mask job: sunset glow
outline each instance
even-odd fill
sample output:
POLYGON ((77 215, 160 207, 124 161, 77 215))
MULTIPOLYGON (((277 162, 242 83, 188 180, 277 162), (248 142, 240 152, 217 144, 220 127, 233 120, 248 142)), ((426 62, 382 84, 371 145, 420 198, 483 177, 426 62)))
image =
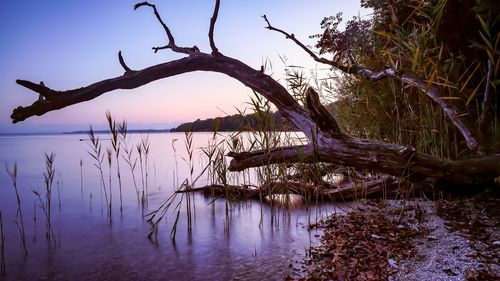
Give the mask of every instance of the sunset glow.
MULTIPOLYGON (((235 107, 242 109, 252 92, 238 82, 222 75, 210 73, 191 73, 155 82, 137 89, 112 92, 88 102, 29 119, 19 124, 11 125, 9 117, 14 107, 29 105, 37 99, 36 94, 16 84, 15 79, 42 81, 52 88, 63 90, 78 88, 105 79, 122 75, 123 71, 118 62, 117 53, 121 50, 128 65, 132 68, 139 69, 181 57, 167 50, 154 53, 150 47, 164 45, 167 39, 161 27, 149 10, 132 11, 135 1, 101 1, 93 0, 56 2, 34 1, 3 1, 0 11, 0 37, 4 43, 0 45, 0 67, 3 73, 0 77, 0 133, 44 131, 61 131, 86 128, 91 124, 98 126, 105 123, 104 112, 108 109, 118 118, 124 118, 140 127, 161 126, 169 128, 181 122, 236 113, 235 107)), ((287 63, 314 68, 315 64, 306 54, 281 35, 266 30, 261 15, 266 14, 274 24, 287 29, 308 44, 312 45, 316 42, 307 36, 319 32, 321 18, 343 11, 345 20, 355 15, 368 13, 360 9, 356 1, 326 1, 315 1, 313 5, 306 1, 222 1, 214 38, 220 50, 224 54, 238 59, 257 69, 268 59, 273 67, 267 73, 278 79, 282 78, 285 66, 279 57, 286 53, 287 63), (316 7, 329 7, 327 11, 316 7)), ((164 1, 156 4, 179 44, 189 46, 196 45, 203 51, 209 50, 207 34, 213 1, 164 1)))

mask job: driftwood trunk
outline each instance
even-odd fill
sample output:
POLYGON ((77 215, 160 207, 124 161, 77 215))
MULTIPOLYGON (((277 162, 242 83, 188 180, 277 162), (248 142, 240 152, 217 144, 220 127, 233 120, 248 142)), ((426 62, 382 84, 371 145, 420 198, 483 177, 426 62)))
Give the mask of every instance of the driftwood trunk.
MULTIPOLYGON (((335 163, 362 169, 368 169, 398 177, 403 177, 415 182, 423 182, 452 189, 456 185, 473 187, 477 185, 494 184, 494 179, 500 175, 500 154, 458 161, 443 159, 416 151, 413 147, 408 147, 390 143, 352 137, 341 132, 336 121, 320 103, 318 95, 311 87, 308 91, 306 107, 302 107, 287 91, 281 84, 262 71, 254 69, 240 61, 223 55, 215 46, 213 35, 218 12, 219 1, 217 0, 213 15, 211 19, 209 37, 212 50, 210 54, 201 52, 197 47, 178 47, 170 31, 159 15, 154 5, 144 2, 137 4, 134 8, 151 7, 166 32, 169 42, 166 46, 153 48, 155 52, 164 49, 187 54, 184 58, 153 66, 140 70, 133 70, 127 66, 120 52, 119 61, 125 71, 123 75, 95 83, 78 89, 59 91, 50 88, 41 83, 37 84, 26 80, 17 80, 17 83, 39 94, 40 98, 31 105, 24 107, 20 106, 14 109, 11 117, 14 123, 22 121, 34 115, 42 115, 48 112, 93 99, 105 93, 118 89, 133 89, 153 81, 189 72, 204 71, 223 73, 239 81, 251 89, 261 94, 274 104, 281 114, 303 132, 310 142, 306 145, 279 148, 268 151, 255 151, 238 153, 232 152, 227 155, 233 157, 229 170, 238 171, 253 167, 276 163, 311 162, 335 163)), ((377 73, 359 66, 344 66, 316 56, 292 35, 270 25, 269 21, 264 17, 268 25, 268 29, 282 33, 295 42, 319 62, 328 64, 342 71, 374 80, 391 77, 418 88, 426 93, 428 97, 435 101, 449 117, 461 133, 471 150, 475 150, 479 147, 473 130, 456 115, 457 111, 452 105, 447 103, 433 87, 423 87, 422 81, 410 75, 398 74, 393 70, 387 69, 377 73)))

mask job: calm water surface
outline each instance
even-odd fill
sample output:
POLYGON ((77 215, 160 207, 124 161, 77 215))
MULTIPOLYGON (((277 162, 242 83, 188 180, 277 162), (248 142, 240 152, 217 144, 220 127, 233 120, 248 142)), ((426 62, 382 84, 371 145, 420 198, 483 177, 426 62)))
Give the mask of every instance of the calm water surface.
MULTIPOLYGON (((16 223, 16 198, 12 183, 3 166, 0 172, 0 210, 3 215, 6 237, 5 246, 6 280, 281 280, 299 265, 295 262, 305 257, 306 249, 317 242, 317 231, 307 231, 307 225, 334 211, 332 206, 302 207, 286 211, 253 201, 229 204, 223 198, 212 203, 213 199, 200 194, 193 194, 194 209, 192 230, 188 231, 185 207, 182 205, 175 242, 169 237, 175 217, 173 210, 168 212, 165 222, 161 222, 157 239, 153 241, 147 238, 150 227, 142 215, 156 209, 168 198, 184 179, 190 177, 185 146, 185 137, 183 133, 149 134, 150 152, 148 179, 148 204, 144 210, 138 205, 130 170, 124 161, 120 161, 123 185, 123 213, 119 209, 119 192, 114 161, 112 169, 113 217, 114 222, 110 225, 101 194, 100 176, 89 153, 88 135, 7 136, 0 136, 0 162, 11 167, 16 161, 18 166, 18 186, 21 198, 29 253, 24 256, 16 223), (57 242, 50 245, 45 237, 45 224, 42 210, 33 191, 44 192, 43 172, 45 168, 44 152, 54 152, 56 173, 52 194, 53 227, 57 242), (83 178, 80 174, 80 160, 83 161, 83 178)), ((194 137, 194 146, 199 148, 207 145, 213 134, 197 133, 194 137)), ((206 163, 200 149, 195 149, 195 176, 201 171, 206 163)), ((147 135, 133 134, 129 143, 134 145, 147 135)), ((134 173, 141 189, 141 177, 139 163, 134 173)), ((105 147, 110 146, 109 136, 99 135, 105 147)), ((104 177, 108 182, 109 170, 105 159, 104 177)), ((204 175, 196 185, 203 186, 207 179, 204 175)))

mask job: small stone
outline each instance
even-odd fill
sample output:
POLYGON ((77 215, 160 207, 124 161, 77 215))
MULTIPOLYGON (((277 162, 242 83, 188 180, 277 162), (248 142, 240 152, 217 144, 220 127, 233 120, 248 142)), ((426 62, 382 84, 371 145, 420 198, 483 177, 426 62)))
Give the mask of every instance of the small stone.
POLYGON ((500 246, 500 241, 496 240, 498 241, 495 241, 491 244, 494 246, 500 246))
POLYGON ((399 269, 399 266, 398 266, 396 261, 393 259, 388 259, 388 262, 390 266, 396 269, 399 269))

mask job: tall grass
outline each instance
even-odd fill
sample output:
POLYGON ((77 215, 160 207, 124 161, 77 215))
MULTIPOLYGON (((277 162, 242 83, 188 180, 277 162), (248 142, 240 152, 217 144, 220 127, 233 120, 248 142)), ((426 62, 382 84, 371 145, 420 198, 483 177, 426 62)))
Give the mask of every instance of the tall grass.
MULTIPOLYGON (((145 189, 145 197, 146 205, 148 202, 148 198, 149 192, 148 188, 149 184, 148 182, 149 176, 149 167, 150 159, 149 161, 150 151, 150 147, 149 136, 148 134, 145 138, 141 138, 141 142, 142 150, 144 154, 144 182, 145 186, 142 188, 145 189)), ((141 167, 141 171, 142 173, 142 169, 141 167)), ((144 189, 143 192, 144 194, 144 189)))
POLYGON ((112 155, 112 151, 108 148, 107 147, 106 151, 108 166, 109 170, 108 168, 109 174, 108 172, 109 178, 109 208, 110 224, 112 220, 112 201, 113 203, 112 196, 112 155))
MULTIPOLYGON (((490 8, 482 9, 478 6, 460 14, 469 17, 470 27, 465 36, 469 36, 475 32, 481 36, 461 40, 452 45, 454 37, 447 36, 440 25, 449 25, 441 16, 454 11, 455 1, 438 0, 440 1, 423 1, 416 6, 409 7, 399 3, 391 11, 381 10, 375 11, 377 23, 370 31, 373 49, 371 54, 361 47, 356 54, 358 62, 373 69, 392 67, 399 71, 421 77, 428 86, 436 87, 447 102, 457 107, 464 116, 452 117, 471 120, 470 127, 484 135, 480 141, 485 149, 479 153, 493 153, 487 149, 494 150, 500 136, 498 106, 498 95, 493 94, 496 88, 494 81, 498 81, 500 58, 498 51, 500 35, 495 29, 498 24, 498 19, 490 8), (408 18, 394 19, 391 13, 395 13, 399 17, 404 15, 408 18), (397 9, 405 9, 406 13, 399 14, 397 9)), ((348 75, 332 78, 337 82, 328 89, 340 100, 335 104, 345 130, 354 135, 397 143, 406 146, 413 146, 419 151, 443 158, 454 159, 468 158, 477 152, 468 151, 465 141, 440 107, 418 90, 403 84, 396 80, 388 80, 375 83, 348 75)))
POLYGON ((52 221, 52 188, 55 175, 55 170, 54 166, 55 154, 53 153, 49 154, 45 153, 45 171, 43 172, 45 188, 45 195, 42 200, 42 194, 38 191, 32 191, 38 199, 40 207, 44 213, 45 217, 45 223, 46 227, 45 230, 45 236, 49 243, 52 241, 56 242, 55 235, 53 230, 52 221))
MULTIPOLYGON (((194 186, 193 179, 194 167, 193 154, 194 150, 193 143, 193 133, 189 131, 185 131, 185 148, 188 155, 188 159, 186 161, 189 168, 189 172, 190 180, 187 184, 185 188, 190 189, 194 186)), ((188 227, 188 231, 191 231, 192 227, 192 214, 195 210, 194 202, 191 197, 191 193, 186 193, 186 207, 188 227)))
POLYGON ((50 238, 49 230, 50 232, 51 230, 53 235, 52 226, 52 188, 55 175, 55 170, 54 166, 55 154, 51 153, 49 154, 45 153, 46 171, 43 173, 46 193, 47 218, 47 223, 46 238, 50 238))
POLYGON ((123 147, 122 157, 125 161, 129 167, 137 197, 137 203, 140 204, 140 195, 135 174, 135 170, 137 162, 137 158, 133 156, 134 148, 129 147, 128 132, 127 125, 126 121, 122 121, 122 123, 118 124, 118 130, 120 135, 121 147, 123 147))
POLYGON ((139 163, 141 178, 141 188, 142 186, 141 195, 141 202, 142 206, 144 206, 146 201, 145 188, 144 170, 143 159, 143 150, 142 143, 137 143, 136 146, 136 150, 139 156, 139 163))
POLYGON ((8 167, 7 163, 5 163, 5 167, 8 174, 12 181, 14 189, 16 195, 17 205, 16 215, 16 220, 15 222, 18 228, 20 235, 22 243, 23 248, 26 256, 28 253, 26 241, 26 236, 25 231, 23 214, 22 210, 21 201, 19 194, 17 183, 17 163, 14 163, 12 170, 8 167), (17 217, 20 221, 20 223, 17 219, 17 217))
POLYGON ((117 175, 119 187, 120 205, 120 212, 124 211, 123 210, 122 187, 121 175, 120 166, 119 155, 120 157, 121 143, 119 137, 119 129, 117 123, 113 119, 110 112, 108 110, 106 113, 106 117, 108 122, 108 126, 110 130, 112 147, 115 154, 115 159, 117 170, 117 175))
POLYGON ((104 177, 103 167, 102 167, 105 155, 102 151, 102 145, 99 139, 95 134, 92 127, 91 125, 88 133, 90 141, 91 141, 90 146, 91 150, 87 153, 94 159, 94 165, 97 169, 99 173, 100 177, 100 183, 102 187, 101 191, 104 191, 104 195, 106 203, 107 212, 109 217, 109 223, 112 224, 112 218, 111 201, 109 200, 104 177))
POLYGON ((172 139, 171 146, 174 153, 173 155, 175 164, 174 175, 174 184, 178 182, 179 169, 178 164, 178 157, 185 161, 189 168, 189 180, 187 177, 177 189, 181 193, 175 192, 155 210, 146 215, 151 226, 150 234, 147 236, 151 239, 155 234, 155 238, 158 232, 159 223, 164 219, 170 209, 171 209, 175 216, 170 233, 170 238, 175 241, 179 222, 181 218, 181 212, 182 204, 185 203, 187 218, 188 235, 191 235, 193 218, 196 212, 196 207, 194 203, 194 194, 184 191, 188 191, 194 187, 196 183, 210 167, 210 163, 205 166, 197 177, 194 177, 194 151, 193 132, 185 132, 185 146, 188 157, 186 158, 178 155, 175 144, 179 139, 172 139))

